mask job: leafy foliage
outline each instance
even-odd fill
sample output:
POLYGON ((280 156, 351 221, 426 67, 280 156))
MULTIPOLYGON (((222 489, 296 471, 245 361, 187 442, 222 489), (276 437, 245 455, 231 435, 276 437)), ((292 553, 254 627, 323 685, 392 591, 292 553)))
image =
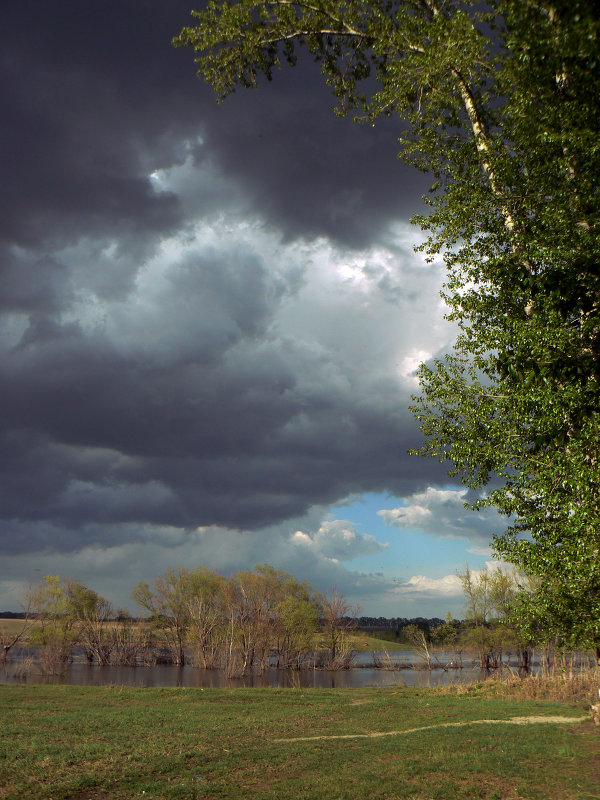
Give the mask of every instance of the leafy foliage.
POLYGON ((155 580, 153 589, 147 582, 141 582, 134 588, 133 596, 137 603, 149 612, 151 621, 160 632, 174 662, 181 665, 186 661, 186 645, 191 645, 195 664, 205 667, 221 666, 222 661, 230 675, 245 674, 254 667, 263 670, 270 664, 271 652, 275 652, 278 667, 299 667, 314 646, 314 638, 319 626, 318 599, 308 584, 268 565, 261 565, 252 570, 244 570, 226 578, 205 567, 169 569, 155 580))
POLYGON ((90 661, 95 659, 101 664, 107 664, 114 645, 107 624, 115 612, 112 604, 79 581, 68 579, 63 581, 59 576, 47 575, 41 583, 30 590, 28 604, 31 614, 39 624, 32 628, 30 640, 42 647, 41 662, 44 671, 53 674, 62 672, 76 643, 82 644, 90 661))

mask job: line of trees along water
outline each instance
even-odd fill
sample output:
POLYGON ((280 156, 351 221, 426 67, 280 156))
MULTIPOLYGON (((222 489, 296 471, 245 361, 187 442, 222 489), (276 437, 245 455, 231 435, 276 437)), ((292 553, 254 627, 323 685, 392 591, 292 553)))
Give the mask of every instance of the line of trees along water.
POLYGON ((426 668, 462 666, 464 653, 471 664, 475 656, 482 669, 495 669, 512 655, 521 667, 530 667, 532 649, 539 646, 547 663, 556 652, 565 657, 565 643, 552 630, 522 622, 519 613, 525 578, 496 568, 473 572, 467 567, 460 575, 465 598, 466 619, 394 618, 359 617, 359 607, 353 607, 335 587, 329 594, 316 593, 308 583, 266 564, 225 577, 206 567, 169 569, 152 583, 142 581, 133 588, 132 597, 147 615, 138 620, 77 580, 48 576, 29 591, 23 621, 9 633, 0 631, 0 660, 6 660, 9 651, 23 642, 35 646, 41 669, 47 674, 60 674, 78 648, 90 664, 149 665, 160 663, 224 669, 229 676, 240 676, 274 666, 281 669, 320 668, 335 670, 351 667, 355 654, 351 632, 363 632, 382 641, 380 650, 386 650, 390 642, 407 644, 426 668))
POLYGON ((4 659, 12 648, 24 640, 39 647, 40 665, 45 672, 57 673, 66 665, 76 647, 81 647, 89 663, 133 665, 161 662, 182 666, 186 663, 205 668, 226 668, 228 675, 243 675, 254 669, 262 671, 274 662, 278 668, 301 668, 311 657, 311 665, 336 670, 348 666, 352 657, 347 634, 355 627, 358 613, 335 588, 328 594, 316 593, 308 583, 266 564, 225 577, 205 567, 169 569, 151 584, 143 580, 135 586, 131 597, 148 614, 144 620, 138 620, 77 580, 48 576, 29 592, 24 620, 19 630, 3 640, 1 652, 4 659), (315 664, 317 635, 324 645, 315 664))

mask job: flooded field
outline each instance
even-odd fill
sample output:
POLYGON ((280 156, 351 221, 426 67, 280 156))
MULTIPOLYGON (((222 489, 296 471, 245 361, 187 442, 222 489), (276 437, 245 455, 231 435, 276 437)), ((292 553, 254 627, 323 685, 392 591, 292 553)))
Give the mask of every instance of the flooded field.
MULTIPOLYGON (((469 661, 465 661, 462 668, 445 668, 426 669, 413 651, 395 651, 391 657, 386 652, 358 653, 350 669, 330 670, 306 668, 298 670, 285 670, 272 667, 261 673, 251 672, 242 677, 230 677, 224 669, 204 669, 192 666, 155 665, 151 666, 98 666, 76 659, 59 675, 44 675, 30 650, 16 655, 4 665, 0 665, 0 683, 50 683, 80 685, 117 685, 147 687, 170 687, 179 686, 203 688, 250 687, 307 688, 357 688, 398 685, 425 687, 480 681, 499 673, 498 669, 491 673, 480 669, 469 661)), ((440 659, 440 663, 448 663, 449 659, 440 659)))

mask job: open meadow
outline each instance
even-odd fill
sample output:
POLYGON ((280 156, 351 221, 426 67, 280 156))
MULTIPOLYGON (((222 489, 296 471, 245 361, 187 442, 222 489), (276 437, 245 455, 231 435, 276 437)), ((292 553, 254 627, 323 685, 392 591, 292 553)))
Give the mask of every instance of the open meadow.
POLYGON ((592 800, 600 797, 600 730, 593 725, 583 703, 525 699, 481 685, 443 690, 416 690, 399 687, 358 690, 257 690, 135 689, 116 687, 30 686, 0 686, 0 710, 3 726, 0 754, 0 797, 4 800, 160 800, 168 798, 276 798, 280 800, 340 800, 375 799, 450 800, 454 798, 592 800))

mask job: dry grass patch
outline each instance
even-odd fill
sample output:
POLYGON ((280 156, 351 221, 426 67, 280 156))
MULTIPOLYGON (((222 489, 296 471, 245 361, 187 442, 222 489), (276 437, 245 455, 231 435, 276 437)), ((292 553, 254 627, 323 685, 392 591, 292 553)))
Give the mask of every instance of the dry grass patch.
POLYGON ((599 701, 600 671, 596 669, 587 669, 572 673, 565 672, 547 676, 541 675, 529 675, 522 678, 517 675, 512 675, 502 680, 489 681, 490 690, 502 695, 510 697, 517 697, 523 700, 539 700, 590 705, 599 701))

